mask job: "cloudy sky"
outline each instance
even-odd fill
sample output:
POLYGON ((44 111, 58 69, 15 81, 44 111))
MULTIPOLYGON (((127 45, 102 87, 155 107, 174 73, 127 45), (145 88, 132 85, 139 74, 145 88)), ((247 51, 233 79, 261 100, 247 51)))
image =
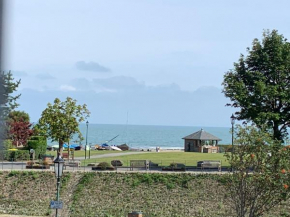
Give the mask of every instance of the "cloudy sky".
POLYGON ((287 38, 290 38, 289 19, 290 2, 286 0, 275 1, 249 0, 242 1, 222 0, 217 1, 209 0, 200 1, 196 0, 78 0, 9 0, 7 5, 6 32, 5 36, 6 54, 5 69, 11 69, 16 79, 22 79, 19 91, 22 95, 19 109, 29 113, 33 122, 38 120, 47 103, 57 97, 64 99, 68 96, 75 98, 80 103, 86 103, 91 112, 90 123, 125 124, 129 113, 129 124, 205 126, 230 126, 229 118, 234 110, 224 106, 228 101, 221 92, 224 73, 233 67, 233 62, 237 61, 241 53, 246 53, 246 48, 251 45, 253 38, 260 38, 264 29, 276 29, 287 38))

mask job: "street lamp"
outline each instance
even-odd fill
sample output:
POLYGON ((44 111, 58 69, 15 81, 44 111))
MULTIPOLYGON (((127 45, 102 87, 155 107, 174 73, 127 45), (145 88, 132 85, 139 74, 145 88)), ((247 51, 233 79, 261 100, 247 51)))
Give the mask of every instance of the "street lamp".
MULTIPOLYGON (((88 132, 88 126, 89 122, 87 120, 86 125, 86 139, 85 152, 85 160, 86 158, 87 144, 88 132)), ((90 155, 90 152, 89 153, 90 155)))
POLYGON ((233 159, 234 142, 234 128, 235 120, 235 116, 232 114, 231 118, 230 116, 232 128, 232 148, 231 155, 233 159))
MULTIPOLYGON (((88 130, 89 122, 88 121, 86 123, 87 127, 87 131, 86 140, 86 144, 87 142, 88 134, 88 130)), ((90 158, 90 154, 91 148, 89 144, 89 146, 89 160, 90 158)))
MULTIPOLYGON (((60 156, 58 153, 56 160, 55 158, 54 163, 54 167, 55 175, 57 179, 57 188, 56 201, 59 201, 60 191, 60 181, 63 171, 64 161, 60 156)), ((58 217, 58 210, 56 207, 56 217, 58 217)))

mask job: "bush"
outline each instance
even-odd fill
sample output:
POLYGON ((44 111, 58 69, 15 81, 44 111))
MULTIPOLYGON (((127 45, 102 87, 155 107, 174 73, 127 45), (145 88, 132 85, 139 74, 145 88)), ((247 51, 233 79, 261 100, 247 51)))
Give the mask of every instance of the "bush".
POLYGON ((1 152, 1 160, 17 161, 18 160, 28 160, 29 158, 29 151, 27 150, 22 150, 12 151, 6 150, 1 152))
POLYGON ((110 164, 106 162, 103 162, 99 163, 98 167, 99 167, 103 170, 108 169, 106 168, 111 168, 110 164))
POLYGON ((120 160, 112 160, 111 163, 112 166, 123 166, 123 162, 120 160))
POLYGON ((180 163, 170 163, 169 167, 170 166, 172 168, 185 168, 185 165, 180 163))
POLYGON ((4 150, 6 150, 10 149, 15 148, 13 145, 11 140, 5 140, 4 143, 4 150))
POLYGON ((47 145, 47 141, 45 137, 41 136, 33 136, 29 139, 31 140, 28 140, 27 147, 28 150, 33 149, 35 150, 35 157, 38 159, 40 159, 42 155, 44 155, 46 152, 47 145))

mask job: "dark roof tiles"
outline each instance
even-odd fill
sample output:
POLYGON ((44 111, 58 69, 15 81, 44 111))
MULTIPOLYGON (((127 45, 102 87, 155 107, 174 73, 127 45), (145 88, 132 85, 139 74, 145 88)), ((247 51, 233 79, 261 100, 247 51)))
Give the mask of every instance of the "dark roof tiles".
POLYGON ((220 141, 222 140, 217 137, 209 133, 208 133, 202 129, 201 130, 191 134, 181 139, 201 140, 215 140, 220 141))

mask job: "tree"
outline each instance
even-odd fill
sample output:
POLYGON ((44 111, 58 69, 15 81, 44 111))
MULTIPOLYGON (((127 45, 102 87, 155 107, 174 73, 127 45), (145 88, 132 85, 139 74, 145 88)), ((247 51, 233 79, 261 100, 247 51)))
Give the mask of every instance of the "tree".
POLYGON ((17 91, 18 86, 19 87, 21 80, 16 80, 15 82, 11 71, 8 72, 4 72, 0 73, 0 79, 1 83, 0 87, 1 101, 0 100, 1 107, 0 105, 1 111, 1 118, 6 118, 9 113, 10 112, 19 106, 19 105, 16 101, 20 98, 21 94, 15 95, 12 94, 16 91, 17 91))
POLYGON ((30 119, 29 114, 23 111, 17 111, 13 110, 15 111, 11 111, 8 116, 8 122, 15 122, 19 121, 30 122, 30 119))
POLYGON ((233 154, 226 154, 227 159, 230 163, 233 169, 233 173, 228 175, 226 184, 227 194, 229 191, 230 199, 238 217, 246 217, 244 216, 255 217, 261 216, 266 212, 289 198, 290 194, 290 148, 284 146, 278 141, 273 139, 271 134, 262 130, 258 130, 255 126, 245 126, 244 128, 238 125, 235 143, 238 145, 233 154))
POLYGON ((241 55, 239 61, 234 64, 234 69, 229 71, 224 75, 223 87, 223 93, 233 102, 226 105, 241 109, 236 114, 238 120, 252 121, 259 127, 266 124, 268 128, 272 130, 274 138, 282 141, 287 135, 287 129, 290 125, 290 44, 283 35, 279 35, 277 31, 264 31, 262 43, 257 39, 253 39, 252 48, 247 48, 248 56, 241 55))
POLYGON ((54 101, 54 104, 48 103, 47 108, 43 111, 38 123, 35 128, 39 135, 43 135, 53 140, 54 141, 58 141, 59 145, 59 152, 61 154, 64 142, 69 142, 73 135, 77 134, 80 139, 82 139, 82 135, 79 129, 79 123, 84 121, 88 117, 90 113, 87 108, 86 104, 82 105, 77 105, 77 101, 67 96, 66 101, 62 102, 57 97, 54 101))
POLYGON ((21 120, 8 122, 9 135, 8 139, 9 137, 12 141, 12 144, 16 146, 17 147, 21 145, 26 146, 27 144, 27 142, 32 135, 33 134, 33 130, 31 128, 32 124, 26 121, 24 121, 21 119, 19 119, 21 120))
POLYGON ((29 114, 23 111, 16 111, 14 110, 9 113, 6 123, 7 125, 7 138, 11 139, 12 140, 12 144, 16 146, 22 145, 26 146, 27 142, 27 140, 29 140, 33 133, 33 131, 31 128, 32 124, 30 122, 29 114))

